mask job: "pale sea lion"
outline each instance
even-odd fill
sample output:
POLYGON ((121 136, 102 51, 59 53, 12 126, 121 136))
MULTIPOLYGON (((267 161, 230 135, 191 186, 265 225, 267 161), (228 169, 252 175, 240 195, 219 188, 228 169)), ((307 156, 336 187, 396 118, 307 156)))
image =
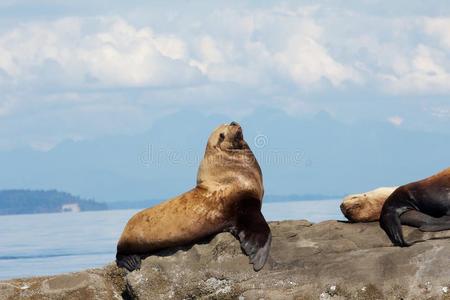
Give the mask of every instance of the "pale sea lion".
POLYGON ((130 271, 140 268, 141 258, 149 255, 161 249, 189 244, 220 232, 227 231, 233 234, 240 242, 242 249, 249 257, 255 271, 261 270, 268 258, 272 236, 269 227, 261 212, 262 199, 264 193, 262 173, 259 165, 248 145, 244 140, 241 126, 235 122, 219 126, 211 135, 208 140, 204 157, 199 166, 196 187, 187 192, 153 207, 139 212, 129 220, 118 242, 116 259, 118 266, 124 267, 130 271))
POLYGON ((395 246, 409 246, 410 244, 405 241, 403 235, 401 225, 407 225, 419 228, 420 231, 429 232, 445 230, 450 230, 450 168, 448 168, 428 178, 401 186, 394 191, 388 198, 384 204, 381 212, 380 221, 380 225, 395 246))
POLYGON ((384 203, 390 195, 394 192, 397 187, 381 187, 364 193, 358 194, 354 194, 346 196, 340 206, 341 211, 348 220, 352 222, 369 222, 378 221, 380 217, 381 211, 384 203))

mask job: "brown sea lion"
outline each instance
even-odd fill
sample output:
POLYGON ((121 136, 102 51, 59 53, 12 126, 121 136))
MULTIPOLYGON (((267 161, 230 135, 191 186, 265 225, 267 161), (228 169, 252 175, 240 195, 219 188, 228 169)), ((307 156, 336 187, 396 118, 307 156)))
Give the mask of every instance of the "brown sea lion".
POLYGON ((116 259, 118 266, 123 267, 131 271, 140 267, 141 258, 165 248, 189 244, 220 232, 229 231, 239 240, 243 250, 249 257, 255 271, 260 270, 264 265, 268 257, 271 243, 271 234, 270 229, 261 212, 262 199, 264 192, 262 174, 258 163, 248 145, 244 140, 241 126, 235 122, 220 126, 209 136, 204 157, 198 170, 196 187, 187 192, 153 207, 139 212, 129 220, 118 242, 116 259))
POLYGON ((394 191, 388 198, 384 204, 381 212, 380 221, 380 225, 395 246, 409 246, 410 244, 405 241, 403 235, 401 225, 407 225, 419 228, 419 230, 427 232, 446 230, 450 229, 450 168, 448 168, 428 178, 401 186, 394 191))
POLYGON ((352 222, 369 222, 378 221, 380 217, 382 207, 387 198, 392 194, 397 187, 382 187, 363 193, 359 194, 355 194, 349 195, 344 198, 340 208, 342 212, 347 219, 352 222))

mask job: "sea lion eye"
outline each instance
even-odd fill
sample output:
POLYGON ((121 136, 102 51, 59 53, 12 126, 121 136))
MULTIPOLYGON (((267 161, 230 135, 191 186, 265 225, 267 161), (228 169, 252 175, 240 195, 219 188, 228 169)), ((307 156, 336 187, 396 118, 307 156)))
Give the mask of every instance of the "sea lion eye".
POLYGON ((224 133, 220 133, 219 138, 220 140, 224 140, 225 138, 225 134, 224 133))

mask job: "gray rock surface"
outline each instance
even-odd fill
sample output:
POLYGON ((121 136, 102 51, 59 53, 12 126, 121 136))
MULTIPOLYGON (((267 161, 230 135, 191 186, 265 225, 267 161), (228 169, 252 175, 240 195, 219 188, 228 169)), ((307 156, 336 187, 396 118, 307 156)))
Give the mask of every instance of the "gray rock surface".
POLYGON ((0 300, 9 299, 13 300, 20 299, 103 299, 124 299, 122 294, 125 289, 125 272, 117 268, 114 263, 99 269, 92 269, 80 272, 51 276, 9 280, 0 282, 0 300))
POLYGON ((450 231, 435 233, 423 233, 414 228, 403 227, 408 241, 419 241, 408 248, 393 247, 377 223, 353 224, 330 221, 314 224, 304 221, 271 222, 273 237, 271 255, 264 269, 256 274, 240 249, 238 242, 228 233, 219 234, 209 241, 186 247, 161 252, 144 260, 141 270, 126 274, 112 265, 99 269, 70 274, 48 277, 14 280, 0 283, 0 299, 74 299, 163 299, 450 299, 450 231))

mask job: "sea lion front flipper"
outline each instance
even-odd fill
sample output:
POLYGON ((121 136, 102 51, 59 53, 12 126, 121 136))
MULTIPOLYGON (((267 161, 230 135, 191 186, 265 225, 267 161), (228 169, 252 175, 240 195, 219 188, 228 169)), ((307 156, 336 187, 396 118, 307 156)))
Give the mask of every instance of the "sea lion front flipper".
POLYGON ((269 255, 272 237, 269 227, 261 212, 259 207, 245 207, 240 210, 238 215, 236 224, 234 229, 232 232, 240 242, 241 247, 246 255, 248 255, 255 271, 258 271, 264 267, 269 255))
POLYGON ((135 270, 139 270, 141 266, 141 257, 142 256, 133 254, 134 255, 123 255, 117 254, 116 257, 116 263, 119 268, 124 268, 131 272, 135 270))
POLYGON ((392 209, 387 212, 383 211, 380 218, 380 224, 381 228, 385 231, 391 241, 395 246, 406 247, 411 246, 404 239, 402 231, 400 218, 398 213, 392 209))

